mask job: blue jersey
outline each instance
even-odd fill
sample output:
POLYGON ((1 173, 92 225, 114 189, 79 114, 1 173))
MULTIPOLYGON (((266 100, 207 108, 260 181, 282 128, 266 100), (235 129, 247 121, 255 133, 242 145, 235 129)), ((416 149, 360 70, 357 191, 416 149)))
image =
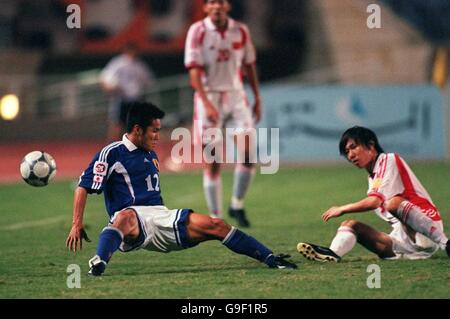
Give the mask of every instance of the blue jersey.
POLYGON ((105 147, 98 153, 97 153, 88 167, 80 177, 79 186, 84 188, 90 193, 104 193, 105 204, 109 216, 112 217, 114 213, 132 205, 141 206, 150 206, 163 205, 163 200, 161 196, 159 173, 159 166, 156 153, 152 151, 148 152, 138 148, 124 136, 122 141, 115 142, 105 147))

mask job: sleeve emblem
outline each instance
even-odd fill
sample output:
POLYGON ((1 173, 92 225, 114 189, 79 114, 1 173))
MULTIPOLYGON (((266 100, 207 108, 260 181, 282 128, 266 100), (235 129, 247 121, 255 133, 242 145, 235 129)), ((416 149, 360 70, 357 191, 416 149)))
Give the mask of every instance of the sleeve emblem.
POLYGON ((94 165, 93 172, 96 175, 105 176, 107 175, 108 163, 104 162, 96 161, 94 165))

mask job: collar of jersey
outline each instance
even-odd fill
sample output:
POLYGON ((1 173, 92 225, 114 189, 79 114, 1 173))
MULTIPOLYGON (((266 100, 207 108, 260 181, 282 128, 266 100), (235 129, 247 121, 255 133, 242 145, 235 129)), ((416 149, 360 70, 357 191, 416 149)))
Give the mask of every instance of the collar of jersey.
POLYGON ((132 143, 126 136, 126 134, 124 134, 122 138, 122 141, 126 148, 131 152, 137 149, 137 146, 132 143))
MULTIPOLYGON (((212 30, 217 30, 216 26, 214 24, 211 20, 210 17, 206 17, 204 20, 205 25, 207 29, 212 30)), ((227 30, 229 30, 233 28, 235 24, 235 22, 232 18, 228 18, 228 21, 227 30)))

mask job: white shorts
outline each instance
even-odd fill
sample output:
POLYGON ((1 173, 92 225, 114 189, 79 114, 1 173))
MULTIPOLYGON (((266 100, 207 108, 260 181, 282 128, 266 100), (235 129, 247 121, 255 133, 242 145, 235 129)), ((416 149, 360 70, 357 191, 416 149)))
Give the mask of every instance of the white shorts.
MULTIPOLYGON (((393 231, 389 235, 392 240, 393 244, 393 251, 397 256, 390 258, 385 259, 424 259, 429 258, 439 249, 439 245, 435 243, 431 240, 420 233, 416 233, 415 238, 415 244, 413 241, 408 235, 405 230, 403 225, 400 222, 393 225, 393 231)), ((436 228, 443 230, 443 225, 442 221, 435 221, 436 228)))
POLYGON ((131 244, 123 242, 119 249, 124 252, 142 248, 148 250, 167 253, 171 251, 180 250, 192 247, 196 245, 188 242, 186 224, 187 219, 192 210, 188 209, 174 209, 170 210, 164 206, 131 206, 115 213, 111 219, 112 224, 117 216, 126 209, 130 209, 134 210, 138 219, 140 234, 138 240, 131 244))
POLYGON ((218 108, 219 114, 219 122, 214 124, 207 119, 205 109, 202 101, 199 97, 197 93, 194 96, 194 109, 193 120, 194 142, 197 143, 207 144, 212 141, 203 132, 209 128, 217 128, 224 129, 228 128, 241 129, 245 130, 254 128, 255 126, 252 115, 252 111, 248 103, 245 91, 241 90, 235 90, 237 91, 215 92, 209 92, 206 94, 209 100, 218 108))

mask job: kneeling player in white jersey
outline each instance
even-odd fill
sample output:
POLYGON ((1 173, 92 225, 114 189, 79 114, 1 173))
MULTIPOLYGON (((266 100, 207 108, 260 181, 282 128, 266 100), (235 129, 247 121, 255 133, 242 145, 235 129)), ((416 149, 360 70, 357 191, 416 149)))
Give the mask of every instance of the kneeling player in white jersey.
MULTIPOLYGON (((238 139, 245 140, 261 116, 261 106, 258 81, 256 69, 256 54, 248 27, 244 24, 230 18, 227 13, 232 9, 228 0, 205 0, 203 8, 208 17, 193 24, 189 29, 186 40, 185 59, 185 65, 189 72, 191 84, 195 90, 194 103, 194 121, 193 126, 195 142, 204 146, 212 142, 207 133, 213 129, 235 129, 240 132, 228 137, 239 147, 238 151, 241 159, 235 167, 233 189, 229 211, 229 215, 237 220, 239 227, 250 227, 244 208, 244 198, 250 186, 256 170, 255 164, 251 160, 251 140, 238 144, 238 139), (243 84, 243 69, 246 73, 254 96, 254 104, 253 109, 249 106, 243 84)), ((222 218, 222 186, 220 170, 220 164, 215 153, 215 161, 205 164, 203 176, 203 187, 209 211, 212 216, 222 218)))
POLYGON ((165 207, 161 195, 158 159, 154 149, 158 141, 164 112, 150 103, 136 102, 129 111, 127 122, 127 132, 122 139, 103 148, 94 158, 89 166, 82 174, 74 196, 73 217, 72 227, 66 242, 67 247, 74 251, 82 247, 82 239, 89 241, 83 226, 83 216, 88 193, 104 193, 106 209, 109 216, 109 225, 101 232, 96 254, 89 262, 90 269, 89 274, 99 276, 103 273, 114 252, 118 250, 126 252, 142 248, 148 250, 167 253, 171 251, 189 248, 207 240, 219 240, 229 249, 236 253, 246 255, 266 264, 271 268, 296 268, 295 264, 285 260, 289 256, 284 254, 274 255, 271 250, 254 238, 227 224, 223 220, 194 212, 190 209, 169 209, 165 207))
POLYGON ((342 223, 329 248, 307 243, 299 243, 296 249, 308 259, 319 261, 338 261, 354 247, 357 242, 383 259, 422 259, 431 257, 439 249, 445 250, 450 258, 450 243, 443 231, 443 223, 438 210, 432 201, 430 196, 407 164, 398 154, 390 153, 384 153, 374 132, 367 128, 355 126, 344 132, 339 143, 340 153, 358 168, 365 168, 368 172, 369 189, 367 197, 357 202, 330 208, 322 215, 324 221, 346 214, 374 210, 379 217, 391 224, 393 229, 390 234, 383 233, 365 224, 355 220, 347 220, 342 223))

